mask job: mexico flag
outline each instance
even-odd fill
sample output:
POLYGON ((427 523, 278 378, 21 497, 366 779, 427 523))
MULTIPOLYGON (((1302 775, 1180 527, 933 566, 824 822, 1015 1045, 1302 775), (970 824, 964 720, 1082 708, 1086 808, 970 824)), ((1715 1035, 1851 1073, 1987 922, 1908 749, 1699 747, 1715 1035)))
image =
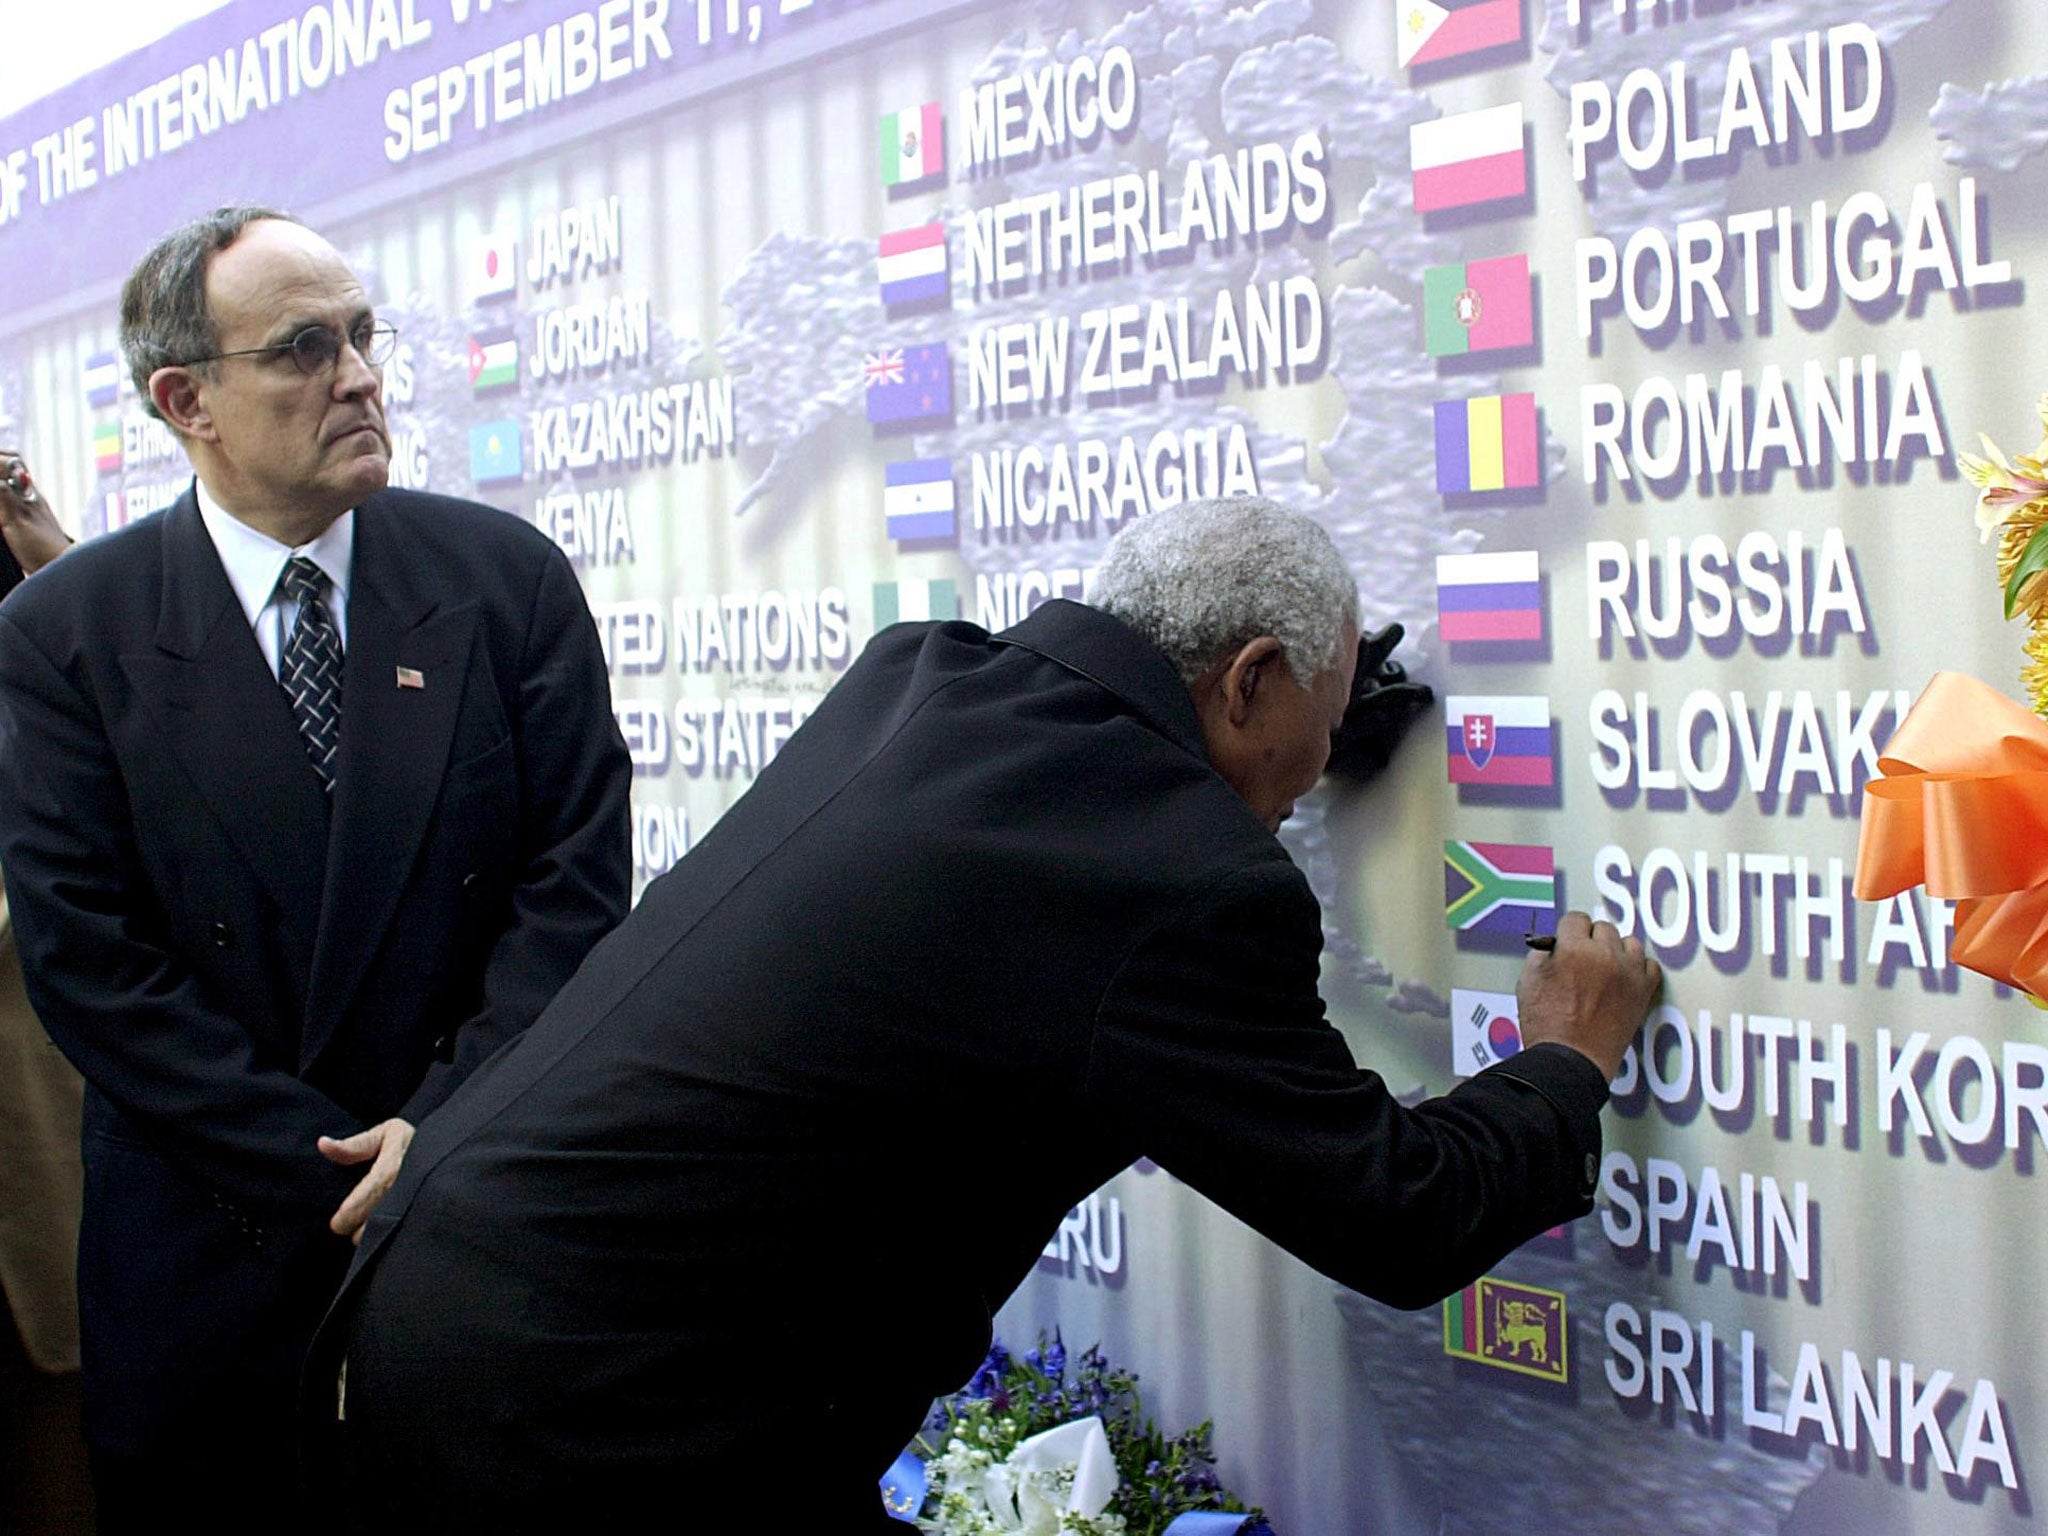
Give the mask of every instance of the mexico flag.
POLYGON ((1414 124, 1410 129, 1413 204, 1418 213, 1428 213, 1521 196, 1527 189, 1523 105, 1520 101, 1414 124))
POLYGON ((879 140, 882 184, 888 187, 914 184, 939 175, 943 170, 943 112, 939 103, 935 102, 900 109, 881 118, 879 140))

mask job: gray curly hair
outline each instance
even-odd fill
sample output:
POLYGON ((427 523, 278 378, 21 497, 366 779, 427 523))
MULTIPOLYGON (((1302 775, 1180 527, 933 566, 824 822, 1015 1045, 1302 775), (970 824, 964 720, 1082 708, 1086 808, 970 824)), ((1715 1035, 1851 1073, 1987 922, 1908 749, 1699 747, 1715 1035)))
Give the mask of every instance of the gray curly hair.
POLYGON ((1259 635, 1275 636, 1291 674, 1302 684, 1337 662, 1346 624, 1356 629, 1358 612, 1356 585, 1327 532, 1311 518, 1264 498, 1202 500, 1129 523, 1113 538, 1098 570, 1089 603, 1127 624, 1158 646, 1189 684, 1259 635))

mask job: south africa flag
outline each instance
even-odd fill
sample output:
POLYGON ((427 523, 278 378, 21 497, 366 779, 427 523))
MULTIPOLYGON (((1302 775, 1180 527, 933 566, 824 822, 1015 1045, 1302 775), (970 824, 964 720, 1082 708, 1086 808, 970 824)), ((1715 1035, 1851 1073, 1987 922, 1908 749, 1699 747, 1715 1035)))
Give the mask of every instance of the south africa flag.
POLYGON ((1556 929, 1554 856, 1551 846, 1449 841, 1445 843, 1445 915, 1447 927, 1458 931, 1554 934, 1556 929))

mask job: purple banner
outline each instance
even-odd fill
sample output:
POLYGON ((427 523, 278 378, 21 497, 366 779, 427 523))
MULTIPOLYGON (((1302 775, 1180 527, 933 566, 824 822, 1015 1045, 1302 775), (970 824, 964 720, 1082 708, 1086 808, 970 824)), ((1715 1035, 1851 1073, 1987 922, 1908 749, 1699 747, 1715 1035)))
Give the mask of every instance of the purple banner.
POLYGON ((759 52, 778 39, 872 4, 875 0, 605 0, 509 6, 484 0, 325 0, 303 8, 274 0, 238 0, 0 122, 0 280, 12 325, 61 297, 121 277, 149 242, 179 219, 227 202, 259 201, 307 214, 343 198, 356 210, 397 201, 476 163, 479 150, 494 162, 557 146, 595 116, 608 124, 676 97, 678 77, 695 67, 759 52))

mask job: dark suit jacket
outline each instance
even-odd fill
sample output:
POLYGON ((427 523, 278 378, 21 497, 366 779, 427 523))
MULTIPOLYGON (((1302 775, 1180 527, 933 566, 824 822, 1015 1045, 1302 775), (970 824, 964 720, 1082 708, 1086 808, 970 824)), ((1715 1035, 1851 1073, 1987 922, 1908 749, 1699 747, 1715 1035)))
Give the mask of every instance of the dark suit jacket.
POLYGON ((417 1122, 479 1061, 527 1026, 628 903, 627 764, 593 624, 568 564, 541 534, 504 513, 447 498, 385 491, 356 511, 338 781, 330 809, 189 492, 170 511, 88 544, 26 584, 0 609, 0 849, 31 997, 49 1032, 87 1079, 80 1272, 88 1433, 102 1451, 178 1455, 187 1438, 287 1418, 302 1350, 350 1254, 325 1223, 365 1170, 332 1166, 315 1152, 316 1136, 349 1134, 397 1113, 417 1122), (424 686, 398 687, 398 668, 418 671, 424 686))
POLYGON ((1539 1047, 1412 1111, 1354 1061, 1319 1001, 1320 908, 1288 854, 1208 763, 1189 693, 1157 649, 1099 611, 1055 601, 998 638, 964 623, 898 626, 882 633, 735 807, 593 955, 533 1029, 477 1073, 421 1133, 396 1189, 376 1214, 328 1334, 350 1334, 346 1437, 361 1459, 357 1486, 393 1491, 396 1523, 513 1530, 732 1489, 837 1532, 882 1524, 875 1480, 916 1429, 931 1397, 958 1387, 982 1357, 990 1321, 1071 1204, 1144 1153, 1328 1275, 1398 1306, 1432 1303, 1544 1227, 1589 1210, 1605 1088, 1595 1067, 1563 1046, 1539 1047))

